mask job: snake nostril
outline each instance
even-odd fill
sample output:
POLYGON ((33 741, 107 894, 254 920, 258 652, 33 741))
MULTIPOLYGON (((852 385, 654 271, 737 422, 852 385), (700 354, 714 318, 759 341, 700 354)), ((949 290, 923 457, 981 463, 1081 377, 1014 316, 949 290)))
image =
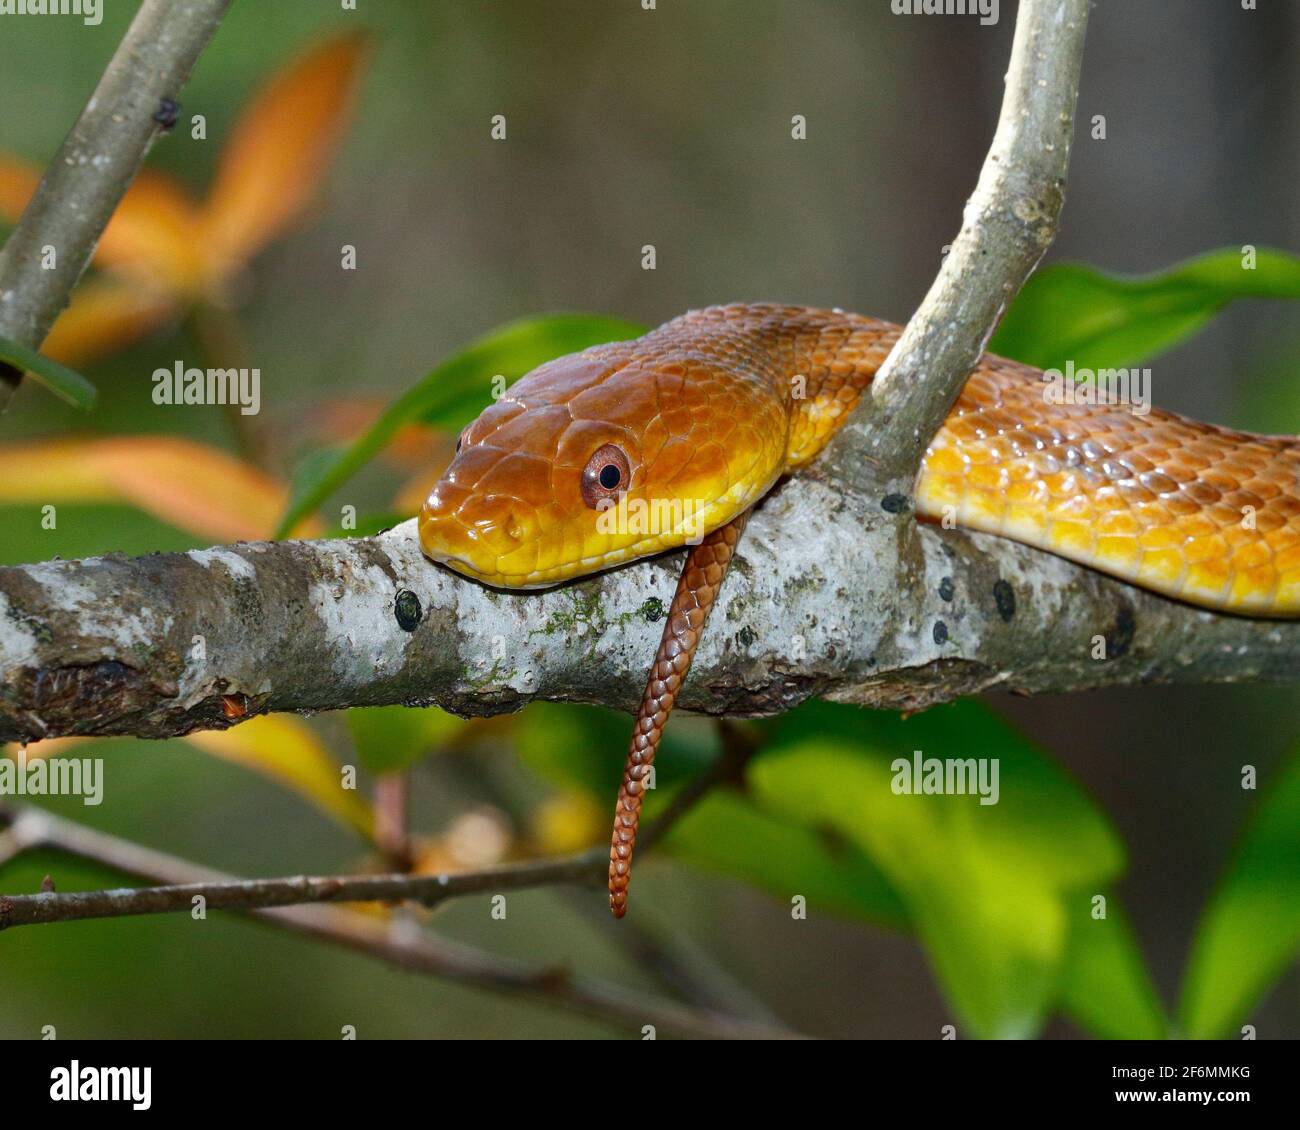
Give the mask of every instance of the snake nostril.
POLYGON ((533 524, 525 511, 521 510, 516 499, 500 496, 474 496, 464 502, 456 514, 464 526, 469 537, 499 554, 511 552, 526 540, 533 524))

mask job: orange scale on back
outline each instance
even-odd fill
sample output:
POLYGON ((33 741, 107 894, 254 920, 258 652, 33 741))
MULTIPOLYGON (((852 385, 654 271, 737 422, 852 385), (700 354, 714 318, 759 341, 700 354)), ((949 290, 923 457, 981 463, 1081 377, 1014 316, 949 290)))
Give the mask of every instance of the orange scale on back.
MULTIPOLYGON (((1279 537, 1286 536, 1284 531, 1291 530, 1284 517, 1267 508, 1265 503, 1261 502, 1258 506, 1254 518, 1256 529, 1265 534, 1275 534, 1279 537)), ((1276 546, 1277 537, 1270 539, 1276 546)))
POLYGON ((1278 482, 1264 477, 1253 477, 1245 480, 1242 484, 1243 488, 1254 494, 1262 500, 1267 501, 1275 498, 1280 494, 1282 489, 1278 482))

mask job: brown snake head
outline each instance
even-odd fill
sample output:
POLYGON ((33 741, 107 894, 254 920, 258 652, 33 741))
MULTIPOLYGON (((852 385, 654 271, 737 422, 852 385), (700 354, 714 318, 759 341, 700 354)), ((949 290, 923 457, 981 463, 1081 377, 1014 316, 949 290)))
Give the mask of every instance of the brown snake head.
POLYGON ((636 341, 604 346, 549 362, 522 378, 463 432, 456 457, 423 506, 418 524, 426 555, 474 579, 505 588, 539 588, 698 541, 745 510, 768 490, 784 467, 789 414, 771 383, 730 359, 680 347, 662 330, 636 341))

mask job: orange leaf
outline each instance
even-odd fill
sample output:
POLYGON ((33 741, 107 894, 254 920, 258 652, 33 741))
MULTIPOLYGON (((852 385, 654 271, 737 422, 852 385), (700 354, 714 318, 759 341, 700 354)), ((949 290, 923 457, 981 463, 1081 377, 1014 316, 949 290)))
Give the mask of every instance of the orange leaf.
POLYGON ((432 470, 427 469, 407 479, 398 489, 392 498, 391 509, 397 513, 414 514, 419 512, 424 502, 437 484, 450 460, 450 457, 438 464, 434 464, 432 470))
POLYGON ((175 315, 177 306, 171 296, 133 285, 101 278, 85 281, 75 290, 70 304, 57 320, 41 351, 53 359, 75 368, 125 347, 140 339, 175 315))
POLYGON ((231 271, 244 263, 301 214, 328 165, 339 142, 361 69, 368 36, 361 31, 320 43, 273 75, 245 108, 222 151, 216 177, 203 215, 212 253, 231 271))
POLYGON ((95 261, 98 265, 186 294, 195 293, 204 279, 207 258, 203 244, 203 230, 197 206, 187 189, 178 181, 164 173, 143 168, 119 204, 98 245, 95 261))
POLYGON ((275 526, 287 503, 288 491, 284 485, 258 469, 221 450, 191 440, 162 436, 141 435, 88 440, 43 441, 0 449, 0 503, 96 502, 126 501, 178 528, 220 541, 265 538, 275 526))
POLYGON ((54 502, 111 502, 120 499, 119 491, 99 476, 97 468, 87 454, 87 444, 77 440, 54 440, 0 447, 0 505, 54 502))
MULTIPOLYGON (((142 168, 117 207, 96 249, 94 261, 98 266, 118 271, 145 282, 152 290, 160 286, 185 293, 195 292, 204 278, 206 264, 199 213, 195 203, 183 184, 164 173, 142 168)), ((19 219, 39 181, 39 169, 17 158, 0 153, 0 218, 13 223, 19 219)))
POLYGON ((15 157, 0 153, 0 218, 12 224, 18 220, 35 190, 39 179, 39 172, 35 167, 15 157))
POLYGON ((213 755, 254 770, 290 788, 322 810, 369 838, 373 829, 371 809, 357 792, 343 789, 339 764, 330 755, 314 731, 302 720, 292 715, 262 715, 229 730, 197 732, 186 736, 184 740, 213 755))

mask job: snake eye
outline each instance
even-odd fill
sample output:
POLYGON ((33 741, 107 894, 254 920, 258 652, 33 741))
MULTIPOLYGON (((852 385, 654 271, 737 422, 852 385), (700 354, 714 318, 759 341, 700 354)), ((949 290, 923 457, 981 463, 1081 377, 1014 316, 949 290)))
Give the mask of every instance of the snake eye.
POLYGON ((455 453, 459 455, 463 444, 465 433, 464 431, 461 432, 457 439, 455 447, 455 453))
POLYGON ((596 510, 602 502, 627 491, 630 483, 631 471, 628 459, 617 445, 607 444, 597 450, 590 458, 582 474, 581 491, 585 505, 596 510))

